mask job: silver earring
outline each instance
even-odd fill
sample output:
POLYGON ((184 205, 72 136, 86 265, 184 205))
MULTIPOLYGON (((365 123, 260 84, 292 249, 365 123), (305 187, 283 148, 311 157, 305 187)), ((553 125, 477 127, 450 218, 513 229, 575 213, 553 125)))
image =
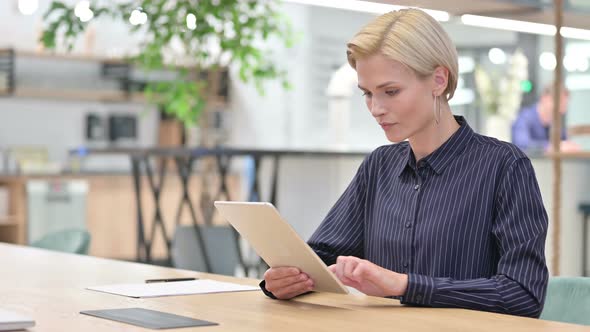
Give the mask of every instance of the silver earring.
POLYGON ((441 113, 441 98, 440 95, 438 99, 437 97, 437 101, 438 117, 440 123, 441 113))
POLYGON ((438 96, 435 95, 433 101, 433 113, 436 124, 438 125, 440 120, 440 105, 439 101, 438 96))

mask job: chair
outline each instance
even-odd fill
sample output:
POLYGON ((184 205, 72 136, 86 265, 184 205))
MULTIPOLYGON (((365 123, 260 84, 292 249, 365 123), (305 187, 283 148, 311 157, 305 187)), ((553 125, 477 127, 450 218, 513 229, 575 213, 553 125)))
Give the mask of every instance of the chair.
POLYGON ((586 325, 590 325, 590 278, 580 277, 551 277, 549 282, 545 304, 541 315, 541 319, 586 325))
POLYGON ((588 276, 587 258, 588 242, 589 240, 587 236, 588 228, 588 223, 590 219, 590 203, 581 203, 578 208, 583 215, 582 220, 582 276, 588 276))
POLYGON ((31 246, 50 250, 86 255, 88 253, 90 242, 90 235, 87 231, 79 229, 68 229, 51 233, 44 236, 40 239, 32 243, 31 246))
POLYGON ((200 225, 199 230, 204 243, 205 249, 210 266, 210 271, 208 271, 205 262, 204 253, 202 252, 198 237, 193 226, 178 225, 175 230, 171 251, 173 266, 178 268, 233 276, 237 268, 241 263, 236 234, 232 227, 226 226, 206 226, 200 225))

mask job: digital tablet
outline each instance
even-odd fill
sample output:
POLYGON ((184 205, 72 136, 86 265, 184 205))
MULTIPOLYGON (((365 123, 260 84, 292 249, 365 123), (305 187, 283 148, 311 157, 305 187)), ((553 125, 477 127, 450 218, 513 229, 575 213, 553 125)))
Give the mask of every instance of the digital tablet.
POLYGON ((275 207, 271 203, 259 202, 217 201, 213 203, 220 213, 251 245, 262 259, 271 267, 297 267, 314 281, 314 291, 347 294, 348 290, 327 267, 321 259, 281 216, 275 207))

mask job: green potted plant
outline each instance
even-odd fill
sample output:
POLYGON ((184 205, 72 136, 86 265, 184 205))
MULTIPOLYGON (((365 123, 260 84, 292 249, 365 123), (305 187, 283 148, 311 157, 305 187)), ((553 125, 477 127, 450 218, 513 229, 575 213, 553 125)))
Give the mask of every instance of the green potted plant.
POLYGON ((524 54, 520 50, 516 50, 509 58, 506 66, 500 67, 493 71, 487 71, 481 66, 477 66, 475 70, 475 80, 481 109, 485 111, 486 117, 485 134, 499 139, 505 141, 511 141, 511 125, 513 121, 518 113, 523 93, 521 86, 528 78, 528 70, 527 72, 528 61, 524 54))
MULTIPOLYGON (((263 81, 278 78, 285 88, 289 87, 284 70, 280 70, 270 59, 269 54, 255 45, 273 38, 282 41, 286 47, 291 47, 295 38, 290 23, 279 11, 279 2, 274 0, 128 0, 124 1, 81 1, 76 5, 69 5, 59 1, 53 1, 43 18, 45 25, 41 38, 42 44, 49 49, 55 49, 57 41, 62 39, 70 51, 74 42, 84 32, 91 20, 100 17, 109 17, 114 20, 127 22, 131 27, 130 32, 141 34, 142 42, 139 46, 139 53, 128 60, 133 64, 148 71, 174 70, 177 74, 175 79, 157 82, 147 82, 144 91, 148 102, 157 104, 166 113, 175 117, 186 126, 194 126, 200 120, 207 123, 203 116, 212 102, 211 97, 218 91, 219 73, 227 68, 236 68, 241 80, 245 82, 253 81, 259 92, 263 92, 263 81), (209 80, 201 80, 203 71, 208 73, 209 80), (172 47, 175 51, 173 59, 167 53, 172 47)), ((206 135, 206 128, 203 128, 201 136, 206 135)))

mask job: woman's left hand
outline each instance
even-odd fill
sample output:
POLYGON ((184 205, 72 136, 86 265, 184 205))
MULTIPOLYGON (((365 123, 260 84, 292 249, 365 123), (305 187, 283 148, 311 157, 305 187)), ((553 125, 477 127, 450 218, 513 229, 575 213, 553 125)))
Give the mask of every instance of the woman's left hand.
POLYGON ((329 268, 340 280, 344 285, 352 287, 367 295, 383 297, 388 296, 400 296, 405 294, 408 282, 408 276, 385 269, 366 260, 351 256, 338 256, 336 264, 329 266, 329 268))

